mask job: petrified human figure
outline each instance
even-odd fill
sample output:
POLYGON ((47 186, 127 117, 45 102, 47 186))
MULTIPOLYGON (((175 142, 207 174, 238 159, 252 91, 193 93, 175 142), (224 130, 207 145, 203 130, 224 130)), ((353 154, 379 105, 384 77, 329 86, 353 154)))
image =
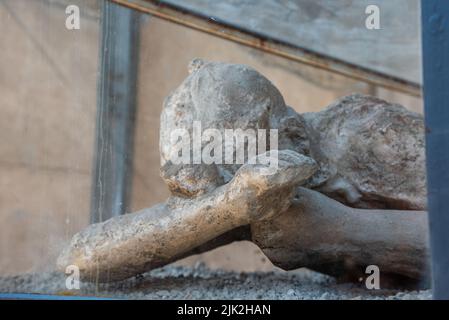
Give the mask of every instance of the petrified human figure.
POLYGON ((169 263, 193 253, 202 252, 236 240, 253 240, 276 266, 286 269, 306 267, 336 276, 359 275, 369 265, 376 264, 384 274, 419 280, 427 275, 428 252, 426 204, 423 117, 398 106, 370 96, 353 95, 342 98, 321 112, 301 114, 286 106, 280 93, 266 78, 247 66, 196 60, 191 64, 189 77, 166 99, 161 117, 160 143, 162 176, 173 194, 165 203, 90 226, 76 235, 57 261, 62 271, 69 264, 77 264, 84 279, 111 281, 123 279, 169 263), (200 121, 203 128, 214 128, 221 132, 227 129, 277 129, 279 133, 278 149, 259 156, 277 157, 279 162, 277 171, 270 176, 260 173, 268 165, 260 161, 244 164, 175 164, 170 160, 175 146, 169 135, 176 128, 185 128, 192 134, 194 121, 200 121))

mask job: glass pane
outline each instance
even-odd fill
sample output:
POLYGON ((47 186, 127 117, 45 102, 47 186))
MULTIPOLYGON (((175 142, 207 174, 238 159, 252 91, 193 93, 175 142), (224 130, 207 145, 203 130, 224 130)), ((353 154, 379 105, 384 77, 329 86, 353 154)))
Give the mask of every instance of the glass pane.
MULTIPOLYGON (((425 192, 423 102, 420 92, 421 64, 419 1, 378 1, 379 21, 368 1, 179 1, 119 1, 133 9, 109 1, 51 0, 20 1, 0 0, 0 132, 4 139, 0 151, 0 292, 137 298, 280 299, 421 298, 430 298, 427 267, 428 261, 425 192), (240 164, 201 166, 205 163, 178 167, 168 161, 164 152, 175 144, 166 137, 184 125, 192 132, 193 121, 208 119, 220 129, 274 129, 279 135, 279 149, 287 149, 315 162, 318 170, 300 181, 252 200, 251 185, 240 186, 237 206, 218 194, 231 187, 240 164), (259 213, 270 207, 276 214, 261 222, 250 215, 241 221, 237 218, 248 207, 259 213), (254 84, 236 73, 252 73, 254 84), (228 101, 252 101, 235 107, 228 101), (201 203, 213 203, 202 212, 201 203), (425 289, 405 294, 406 289, 425 289), (377 268, 381 287, 377 290, 377 268)), ((294 176, 299 171, 292 171, 282 179, 294 176)))
POLYGON ((0 41, 2 45, 0 56, 0 106, 0 128, 3 141, 0 146, 0 215, 2 223, 0 229, 0 274, 5 275, 40 271, 52 268, 65 240, 89 224, 89 207, 96 110, 96 90, 99 25, 99 1, 14 1, 6 0, 0 2, 0 41), (65 8, 70 5, 77 5, 83 18, 81 29, 74 31, 65 28, 66 18, 65 8))

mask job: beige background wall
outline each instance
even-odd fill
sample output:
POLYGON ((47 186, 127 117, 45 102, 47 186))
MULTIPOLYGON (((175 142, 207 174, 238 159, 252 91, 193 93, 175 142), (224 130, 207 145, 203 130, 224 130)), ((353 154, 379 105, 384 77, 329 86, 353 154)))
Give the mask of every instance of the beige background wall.
MULTIPOLYGON (((73 234, 88 224, 96 105, 96 91, 99 24, 98 1, 70 1, 81 7, 81 30, 66 31, 64 7, 69 1, 30 0, 0 0, 0 131, 0 274, 8 274, 44 270, 52 267, 59 249, 73 234)), ((158 133, 160 113, 164 97, 187 76, 187 63, 198 56, 204 59, 248 64, 267 76, 281 91, 287 103, 299 112, 318 111, 340 96, 354 92, 370 93, 404 105, 415 111, 422 111, 421 100, 370 86, 295 63, 151 17, 146 16, 142 23, 137 121, 136 125, 134 170, 132 192, 132 210, 138 210, 164 200, 169 194, 159 175, 158 133)), ((271 265, 253 244, 239 243, 182 261, 188 264, 201 260, 213 267, 251 271, 272 269, 271 265)))
POLYGON ((36 270, 50 264, 62 241, 88 223, 90 180, 96 97, 96 84, 98 21, 90 17, 83 20, 83 28, 78 32, 70 32, 65 27, 65 15, 63 9, 43 1, 11 0, 0 2, 0 171, 0 273, 13 273, 36 270))

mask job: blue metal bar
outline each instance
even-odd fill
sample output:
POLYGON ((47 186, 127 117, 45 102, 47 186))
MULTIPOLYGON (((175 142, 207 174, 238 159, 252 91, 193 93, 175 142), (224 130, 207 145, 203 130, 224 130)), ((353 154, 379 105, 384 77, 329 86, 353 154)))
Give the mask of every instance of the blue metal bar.
POLYGON ((127 209, 131 185, 133 153, 134 121, 136 106, 137 78, 139 31, 139 17, 140 13, 107 1, 103 1, 101 25, 100 67, 98 85, 98 99, 96 133, 96 141, 91 206, 91 223, 99 222, 124 213, 127 209))
POLYGON ((109 298, 102 297, 84 296, 65 296, 61 295, 43 294, 16 293, 0 293, 0 300, 116 300, 109 298))
POLYGON ((421 2, 422 14, 423 78, 426 132, 426 155, 428 203, 432 265, 432 282, 434 299, 449 299, 449 28, 449 1, 433 0, 424 0, 421 2))

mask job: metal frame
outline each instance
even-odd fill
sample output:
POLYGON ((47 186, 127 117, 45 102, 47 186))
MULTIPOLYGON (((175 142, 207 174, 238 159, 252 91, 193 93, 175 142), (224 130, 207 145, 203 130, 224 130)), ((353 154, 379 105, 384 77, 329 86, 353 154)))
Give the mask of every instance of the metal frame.
POLYGON ((426 134, 426 155, 427 177, 428 203, 430 234, 430 241, 432 261, 432 282, 434 299, 449 299, 449 168, 449 28, 449 1, 431 0, 422 0, 421 5, 422 11, 423 73, 426 134))
POLYGON ((98 87, 96 139, 91 205, 91 222, 95 223, 125 213, 128 205, 131 186, 132 172, 134 126, 136 107, 137 85, 137 74, 139 43, 139 13, 135 11, 104 0, 102 10, 101 23, 100 64, 98 87))
POLYGON ((258 33, 251 30, 243 29, 225 22, 204 15, 199 12, 195 12, 156 0, 109 0, 114 2, 133 9, 203 32, 276 55, 291 60, 324 70, 373 85, 405 93, 409 95, 418 97, 421 96, 421 86, 418 84, 362 67, 315 52, 303 47, 277 39, 272 38, 264 34, 258 33))

